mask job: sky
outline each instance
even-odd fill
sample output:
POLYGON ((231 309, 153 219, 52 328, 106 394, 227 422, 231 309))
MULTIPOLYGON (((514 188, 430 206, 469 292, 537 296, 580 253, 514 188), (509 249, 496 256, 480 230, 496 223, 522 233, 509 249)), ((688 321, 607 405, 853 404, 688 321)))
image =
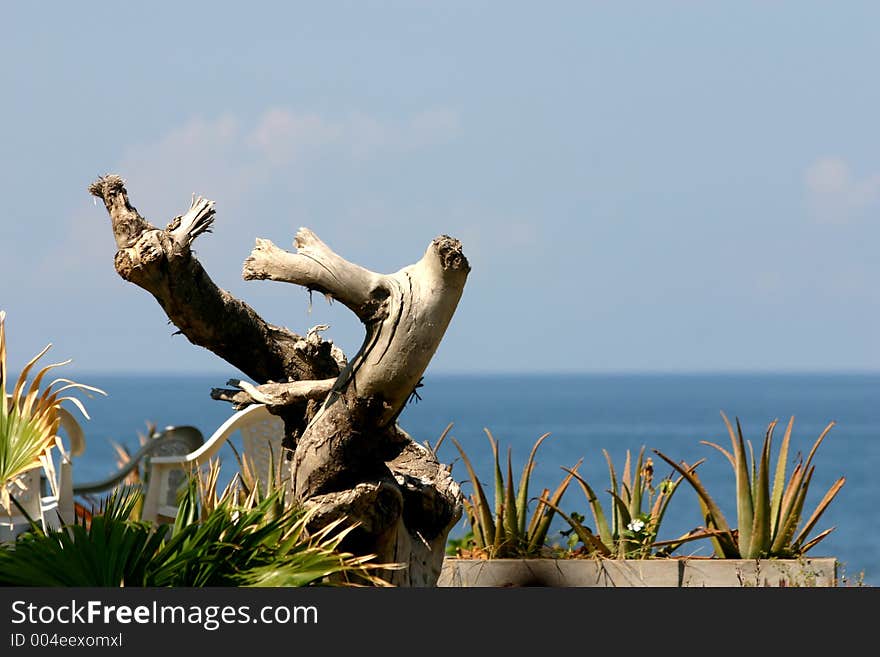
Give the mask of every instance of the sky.
POLYGON ((216 201, 215 229, 195 242, 195 252, 215 282, 254 307, 268 321, 304 334, 314 324, 330 324, 325 334, 352 357, 362 342, 363 330, 349 310, 288 283, 241 280, 241 267, 259 237, 291 250, 297 228, 308 226, 340 255, 371 270, 391 273, 418 260, 435 235, 459 237, 472 268, 459 307, 428 371, 438 373, 543 372, 872 371, 880 370, 880 168, 879 3, 870 2, 445 2, 8 3, 0 27, 0 309, 5 310, 10 367, 13 371, 51 342, 50 361, 72 359, 77 369, 92 372, 227 372, 231 366, 175 332, 152 295, 118 277, 112 265, 115 248, 106 211, 85 189, 106 172, 125 177, 132 204, 156 226, 187 210, 193 193, 216 201))

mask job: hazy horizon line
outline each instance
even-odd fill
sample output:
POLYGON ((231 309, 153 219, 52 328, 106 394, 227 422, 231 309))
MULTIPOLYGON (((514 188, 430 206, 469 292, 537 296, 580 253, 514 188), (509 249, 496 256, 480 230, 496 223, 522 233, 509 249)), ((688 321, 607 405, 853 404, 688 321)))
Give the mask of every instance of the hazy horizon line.
MULTIPOLYGON (((486 377, 579 376, 727 376, 793 375, 806 376, 825 376, 829 375, 846 376, 865 376, 880 375, 880 369, 854 369, 850 368, 832 369, 702 369, 698 370, 680 369, 622 369, 582 370, 445 370, 426 373, 425 377, 486 377)), ((227 370, 195 370, 191 371, 175 370, 112 370, 90 369, 70 369, 78 376, 116 376, 123 377, 136 376, 159 377, 223 377, 239 371, 231 367, 227 370)))

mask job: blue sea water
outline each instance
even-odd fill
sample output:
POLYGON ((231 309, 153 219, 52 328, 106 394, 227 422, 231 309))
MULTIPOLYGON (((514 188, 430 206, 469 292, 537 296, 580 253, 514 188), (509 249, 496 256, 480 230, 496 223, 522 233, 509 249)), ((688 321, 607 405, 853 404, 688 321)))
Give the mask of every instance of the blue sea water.
MULTIPOLYGON (((505 455, 510 448, 516 480, 534 442, 544 433, 551 433, 539 449, 531 486, 534 495, 545 487, 554 489, 564 476, 563 467, 572 467, 583 459, 579 471, 608 507, 608 468, 602 451, 606 449, 619 472, 628 450, 634 457, 643 446, 654 461, 655 481, 672 471, 652 450, 657 450, 677 461, 706 459, 699 469, 700 477, 731 523, 735 525, 733 472, 723 455, 700 441, 731 445, 720 412, 741 420, 745 437, 760 447, 769 421, 779 419, 775 443, 777 447, 790 416, 795 416, 790 457, 807 453, 828 422, 836 422, 814 457, 815 470, 805 508, 811 511, 838 477, 845 476, 847 481, 809 536, 835 528, 812 552, 811 556, 835 556, 841 564, 841 574, 849 584, 880 586, 880 374, 663 374, 429 375, 418 391, 421 399, 410 402, 399 422, 417 441, 435 443, 448 424, 454 424, 450 434, 462 445, 482 479, 492 481, 492 456, 484 429, 490 430, 505 455)), ((210 388, 225 386, 224 375, 172 376, 83 374, 72 378, 105 390, 108 396, 84 399, 92 419, 83 423, 87 436, 87 451, 75 461, 75 480, 97 480, 116 468, 111 440, 135 450, 148 422, 164 425, 195 425, 207 437, 232 412, 227 404, 210 399, 210 388)), ((701 524, 696 495, 684 484, 673 497, 659 539, 673 538, 701 524)), ((453 442, 448 437, 438 451, 442 461, 453 464, 453 472, 463 483, 468 477, 453 442)), ((562 509, 592 517, 581 489, 573 486, 564 495, 562 509)), ((710 554, 709 542, 699 541, 684 546, 677 554, 710 554)), ((230 450, 220 454, 229 469, 236 466, 230 450)), ((462 521, 450 535, 460 536, 467 528, 462 521)))

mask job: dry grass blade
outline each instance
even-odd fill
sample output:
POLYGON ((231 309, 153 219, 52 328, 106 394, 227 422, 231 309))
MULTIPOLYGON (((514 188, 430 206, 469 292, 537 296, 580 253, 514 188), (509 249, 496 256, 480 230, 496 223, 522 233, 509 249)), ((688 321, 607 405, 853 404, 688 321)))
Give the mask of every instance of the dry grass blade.
POLYGON ((436 458, 440 447, 455 424, 450 422, 446 427, 439 437, 437 441, 434 446, 430 448, 432 453, 436 458))

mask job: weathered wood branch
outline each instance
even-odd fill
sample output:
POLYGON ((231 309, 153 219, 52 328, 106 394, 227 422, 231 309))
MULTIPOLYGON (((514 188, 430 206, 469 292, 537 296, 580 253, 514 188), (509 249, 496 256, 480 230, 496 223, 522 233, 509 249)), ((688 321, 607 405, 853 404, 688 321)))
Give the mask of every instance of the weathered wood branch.
POLYGON ((282 383, 268 383, 255 386, 249 382, 233 379, 227 381, 228 385, 236 386, 236 390, 214 388, 211 394, 212 398, 231 402, 236 409, 240 409, 252 404, 263 404, 273 407, 283 407, 311 400, 323 401, 334 386, 336 378, 302 381, 282 383))
POLYGON ((241 408, 253 403, 265 404, 285 421, 285 446, 289 449, 292 492, 297 501, 316 511, 309 529, 315 530, 341 517, 358 525, 346 538, 345 550, 376 555, 381 562, 400 562, 408 567, 388 574, 393 584, 431 587, 439 576, 448 532, 461 515, 461 490, 433 451, 417 443, 398 426, 397 419, 432 358, 457 307, 470 268, 457 239, 442 235, 432 241, 420 261, 393 274, 378 274, 341 258, 308 229, 302 228, 295 238, 296 253, 289 253, 262 239, 242 266, 245 280, 267 279, 295 283, 338 300, 354 312, 365 326, 365 338, 359 352, 349 361, 339 349, 319 335, 327 326, 313 327, 304 337, 264 321, 254 310, 215 285, 190 250, 194 239, 211 229, 215 214, 214 203, 195 196, 187 212, 173 219, 164 230, 152 226, 130 203, 121 177, 105 176, 90 186, 89 192, 105 201, 117 246, 115 266, 120 276, 150 292, 189 342, 206 348, 242 371, 256 383, 231 379, 232 389, 214 388, 210 395, 241 408))
POLYGON ((245 278, 284 281, 319 290, 341 301, 361 319, 366 329, 362 347, 341 372, 331 392, 298 441, 292 462, 294 496, 304 505, 319 510, 312 523, 318 527, 342 516, 358 518, 361 524, 350 540, 349 550, 371 550, 387 560, 405 561, 410 568, 390 574, 394 582, 420 586, 437 579, 448 532, 461 513, 460 489, 430 451, 417 444, 396 425, 397 418, 420 381, 445 332, 460 299, 470 267, 458 240, 444 235, 433 240, 419 262, 390 275, 377 274, 344 260, 306 229, 300 229, 295 242, 301 253, 288 253, 261 239, 243 267, 245 278))
POLYGON ((348 262, 333 252, 308 229, 300 229, 295 243, 305 245, 308 255, 286 253, 266 240, 259 240, 244 266, 244 277, 251 279, 269 279, 294 283, 312 289, 317 289, 339 300, 354 311, 365 325, 367 334, 361 349, 341 375, 338 390, 351 384, 360 400, 379 396, 388 407, 379 420, 381 426, 395 419, 422 376, 443 336, 460 298, 470 268, 459 241, 445 235, 432 241, 420 261, 393 274, 380 275, 348 262))
POLYGON ((297 233, 294 243, 298 251, 294 253, 286 252, 267 239, 258 239, 252 253, 244 262, 243 275, 244 280, 269 280, 296 283, 309 289, 318 291, 337 300, 355 313, 362 322, 374 321, 382 312, 389 291, 382 285, 384 277, 345 260, 330 249, 310 229, 302 228, 297 233))
POLYGON ((164 230, 157 228, 144 219, 130 203, 123 179, 116 175, 106 175, 89 186, 89 193, 103 200, 109 215, 118 250, 113 264, 120 276, 150 292, 160 304, 171 321, 191 343, 208 349, 258 382, 328 378, 338 374, 338 367, 330 352, 330 345, 313 345, 288 329, 267 323, 248 305, 216 286, 190 250, 191 243, 199 234, 210 231, 214 216, 214 204, 200 197, 194 198, 190 208, 184 215, 174 218, 164 230))

